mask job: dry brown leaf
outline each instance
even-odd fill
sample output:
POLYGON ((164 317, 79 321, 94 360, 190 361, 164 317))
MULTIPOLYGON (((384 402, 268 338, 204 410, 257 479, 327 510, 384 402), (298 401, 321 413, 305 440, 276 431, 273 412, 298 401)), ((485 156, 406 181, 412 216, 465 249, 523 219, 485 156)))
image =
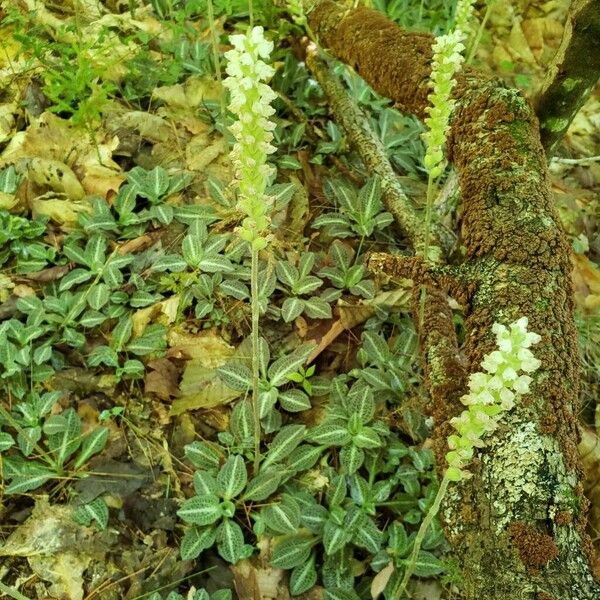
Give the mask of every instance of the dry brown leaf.
POLYGON ((148 363, 148 369, 144 380, 146 393, 153 393, 161 399, 166 401, 179 395, 179 370, 175 364, 167 358, 159 358, 148 363))

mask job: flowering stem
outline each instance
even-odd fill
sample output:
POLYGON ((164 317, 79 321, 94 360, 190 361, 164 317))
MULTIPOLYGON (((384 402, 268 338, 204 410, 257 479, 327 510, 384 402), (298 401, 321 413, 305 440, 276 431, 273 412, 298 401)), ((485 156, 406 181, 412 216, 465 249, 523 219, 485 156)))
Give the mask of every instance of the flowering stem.
MULTIPOLYGON (((215 24, 214 17, 213 0, 208 0, 207 5, 208 19, 211 36, 211 41, 213 57, 217 79, 220 84, 222 83, 222 76, 219 57, 218 40, 215 24)), ((221 93, 221 113, 224 119, 226 112, 225 96, 221 93)))
POLYGON ((259 407, 259 385, 260 375, 259 371, 260 367, 259 362, 259 315, 260 311, 258 282, 259 266, 259 251, 253 247, 251 251, 251 312, 252 326, 251 333, 252 355, 252 400, 254 424, 254 441, 255 445, 254 474, 258 473, 260 462, 260 452, 261 430, 259 407))
MULTIPOLYGON (((423 257, 428 261, 429 247, 431 234, 431 230, 433 206, 433 194, 435 187, 436 178, 429 172, 426 199, 425 218, 423 240, 423 257)), ((420 337, 422 338, 424 319, 424 313, 426 297, 426 286, 421 286, 419 306, 419 313, 418 317, 420 337)))
POLYGON ((405 591, 407 586, 414 571, 421 547, 428 529, 439 510, 443 499, 446 493, 450 481, 445 475, 442 480, 439 488, 433 503, 422 522, 414 542, 413 549, 402 580, 398 593, 394 595, 394 600, 399 600, 405 591))

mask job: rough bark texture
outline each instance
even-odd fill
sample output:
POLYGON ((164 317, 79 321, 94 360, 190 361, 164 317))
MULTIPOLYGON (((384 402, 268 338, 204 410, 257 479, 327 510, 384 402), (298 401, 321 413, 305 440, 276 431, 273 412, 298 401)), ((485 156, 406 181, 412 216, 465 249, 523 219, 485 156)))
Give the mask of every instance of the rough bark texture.
POLYGON ((551 155, 567 130, 573 118, 585 102, 597 83, 600 76, 600 0, 573 0, 559 50, 548 68, 548 73, 536 100, 536 105, 540 126, 542 143, 548 155, 551 155))
MULTIPOLYGON (((508 414, 472 467, 473 479, 450 489, 444 512, 446 532, 462 564, 467 598, 561 600, 600 598, 600 587, 590 571, 591 545, 585 533, 586 501, 582 494, 577 449, 578 348, 573 317, 569 249, 553 207, 539 125, 531 107, 518 91, 467 68, 459 78, 455 90, 457 104, 446 149, 458 173, 463 203, 463 243, 466 248, 465 268, 476 275, 470 285, 460 291, 468 306, 465 353, 472 370, 477 370, 483 355, 493 349, 492 323, 508 323, 526 314, 532 330, 543 335, 535 353, 543 362, 527 400, 508 414)), ((355 68, 376 90, 394 100, 400 108, 423 118, 427 101, 432 36, 404 32, 378 12, 362 8, 345 11, 330 0, 323 0, 309 13, 310 24, 320 41, 336 56, 355 68)), ((436 368, 436 386, 448 385, 448 396, 442 400, 435 394, 435 439, 440 457, 448 432, 447 420, 460 411, 456 373, 448 372, 436 368)), ((449 316, 440 312, 430 326, 440 336, 448 326, 449 316)), ((437 356, 426 356, 430 368, 442 359, 437 356)))

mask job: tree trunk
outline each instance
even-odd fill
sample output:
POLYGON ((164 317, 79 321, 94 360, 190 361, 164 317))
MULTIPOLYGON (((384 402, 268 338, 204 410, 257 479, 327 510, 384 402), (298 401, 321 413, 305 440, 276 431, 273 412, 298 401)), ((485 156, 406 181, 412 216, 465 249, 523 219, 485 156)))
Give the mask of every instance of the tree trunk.
POLYGON ((576 114, 583 105, 597 83, 600 76, 600 0, 573 0, 560 46, 556 55, 548 68, 548 73, 535 102, 540 125, 542 143, 549 157, 553 153, 576 114))
MULTIPOLYGON (((540 139, 539 124, 530 105, 519 92, 468 67, 458 77, 454 95, 457 101, 447 145, 447 154, 457 170, 462 198, 462 242, 466 249, 463 272, 471 274, 469 283, 453 291, 467 306, 465 355, 475 372, 483 356, 495 347, 491 327, 494 322, 508 323, 524 315, 529 318, 529 329, 543 336, 535 351, 542 362, 527 400, 507 414, 472 466, 473 478, 450 488, 444 511, 445 531, 462 565, 466 598, 560 600, 600 598, 600 587, 593 576, 590 564, 593 550, 585 531, 586 500, 583 496, 577 448, 578 349, 572 302, 570 251, 554 209, 548 183, 546 159, 540 139)), ((378 92, 392 99, 400 109, 424 118, 427 102, 432 35, 405 32, 376 11, 363 8, 345 10, 330 0, 321 0, 309 14, 310 26, 328 51, 351 66, 378 92)), ((446 373, 446 383, 438 368, 433 388, 449 390, 448 395, 432 394, 435 423, 433 435, 439 467, 443 471, 447 437, 451 431, 448 420, 462 410, 454 373, 446 373)), ((429 329, 439 327, 441 336, 444 325, 428 324, 429 329)), ((425 357, 431 363, 436 356, 425 357)))

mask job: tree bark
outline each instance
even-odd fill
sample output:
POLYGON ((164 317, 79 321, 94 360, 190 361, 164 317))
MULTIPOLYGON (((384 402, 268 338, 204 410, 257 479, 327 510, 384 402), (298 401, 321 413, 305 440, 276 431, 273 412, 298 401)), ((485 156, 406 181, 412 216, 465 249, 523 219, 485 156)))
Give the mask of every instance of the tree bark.
POLYGON ((552 155, 576 114, 583 105, 596 85, 600 76, 600 0, 572 0, 567 21, 559 49, 548 68, 548 73, 535 102, 537 114, 540 121, 541 139, 548 156, 552 155))
MULTIPOLYGON (((600 588, 590 566, 593 550, 585 532, 586 512, 577 449, 578 349, 572 302, 570 252, 553 205, 538 122, 532 108, 519 92, 468 67, 458 76, 454 94, 457 101, 446 150, 458 173, 462 199, 462 241, 466 249, 464 272, 473 274, 468 284, 454 291, 467 305, 465 354, 473 371, 478 370, 482 357, 495 347, 491 327, 494 322, 508 323, 524 315, 529 318, 529 328, 543 336, 535 351, 542 363, 527 399, 507 415, 472 465, 473 478, 450 489, 444 511, 445 531, 462 565, 466 598, 564 600, 600 598, 600 588)), ((378 12, 363 8, 345 10, 331 0, 320 0, 309 14, 309 24, 322 44, 337 57, 353 67, 377 91, 395 101, 397 107, 423 118, 426 114, 432 35, 404 32, 378 12)), ((429 387, 448 390, 448 395, 433 394, 434 440, 439 469, 443 471, 447 437, 451 430, 448 420, 462 410, 455 373, 439 373, 429 387)), ((443 321, 429 326, 443 336, 449 315, 440 315, 443 321)), ((429 364, 437 357, 424 357, 429 364)))

